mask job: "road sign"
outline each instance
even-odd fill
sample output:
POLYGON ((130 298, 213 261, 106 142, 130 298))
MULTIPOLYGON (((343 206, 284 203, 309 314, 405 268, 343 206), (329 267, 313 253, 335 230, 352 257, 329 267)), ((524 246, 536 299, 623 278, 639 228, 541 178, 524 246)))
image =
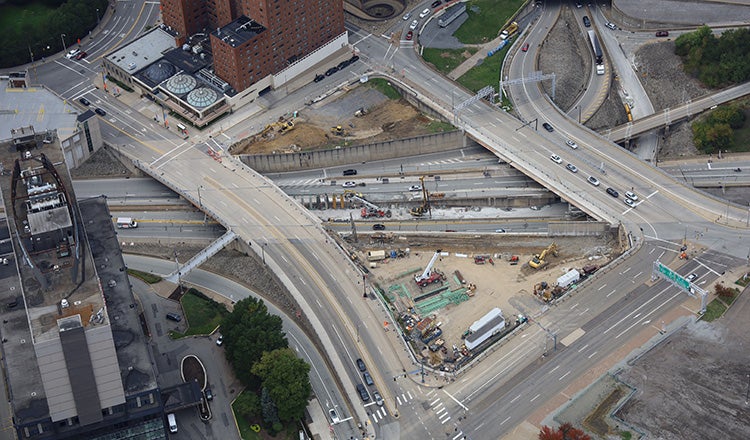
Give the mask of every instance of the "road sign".
POLYGON ((690 282, 677 273, 673 271, 668 267, 659 262, 655 262, 657 263, 659 272, 666 278, 685 290, 689 292, 691 291, 690 286, 690 282))

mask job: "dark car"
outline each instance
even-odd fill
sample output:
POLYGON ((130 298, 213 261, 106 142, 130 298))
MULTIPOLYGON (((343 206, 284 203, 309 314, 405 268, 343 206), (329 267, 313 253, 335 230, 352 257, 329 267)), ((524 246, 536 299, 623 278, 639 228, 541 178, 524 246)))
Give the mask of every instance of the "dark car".
POLYGON ((106 111, 100 108, 96 108, 95 111, 98 115, 102 116, 106 116, 106 111))
POLYGON ((330 76, 335 73, 339 70, 338 67, 334 67, 336 66, 332 67, 325 72, 325 76, 330 76))
POLYGON ((544 129, 549 132, 553 132, 554 130, 554 129, 550 124, 545 122, 545 123, 542 124, 544 129))
POLYGON ((82 104, 89 107, 90 103, 86 98, 82 97, 77 100, 82 104))
POLYGON ((617 198, 619 197, 619 193, 614 189, 610 187, 606 189, 606 192, 613 197, 617 198))
POLYGON ((181 317, 180 315, 176 313, 171 312, 166 314, 166 318, 169 320, 176 321, 174 322, 179 322, 181 321, 181 317))
POLYGON ((373 230, 384 230, 386 229, 385 225, 381 224, 374 224, 372 227, 373 230))
POLYGON ((431 5, 432 8, 436 8, 442 4, 442 1, 440 0, 435 0, 431 5))
POLYGON ((366 367, 362 359, 358 358, 356 361, 357 366, 361 372, 362 372, 366 371, 366 367))
POLYGON ((315 81, 316 83, 322 81, 324 78, 325 80, 325 75, 317 74, 316 75, 314 79, 314 83, 315 81))
POLYGON ((583 22, 585 27, 590 27, 591 25, 590 18, 589 20, 588 16, 583 16, 583 22))
POLYGON ((667 31, 657 31, 655 34, 656 37, 667 37, 669 36, 669 32, 667 31))
POLYGON ((205 390, 205 395, 207 400, 209 401, 213 400, 213 396, 212 391, 210 388, 206 387, 205 390))
POLYGON ((526 44, 525 42, 521 49, 523 53, 524 52, 527 52, 529 48, 529 43, 527 42, 526 44))
POLYGON ((364 372, 363 375, 364 380, 366 385, 370 386, 374 385, 374 382, 371 376, 368 372, 364 372))
POLYGON ((368 392, 364 385, 360 383, 360 384, 357 385, 357 390, 360 395, 361 399, 365 402, 369 401, 370 397, 368 392))
POLYGON ((352 64, 359 60, 360 57, 356 55, 354 55, 349 59, 349 63, 352 64))
POLYGON ((75 57, 76 60, 80 60, 86 57, 87 55, 88 54, 84 51, 81 51, 83 52, 78 53, 75 57))
POLYGON ((342 172, 343 176, 348 176, 357 175, 357 170, 355 169, 347 169, 342 172))
POLYGON ((337 69, 339 70, 343 70, 345 68, 349 66, 350 62, 349 60, 344 60, 337 65, 337 69))

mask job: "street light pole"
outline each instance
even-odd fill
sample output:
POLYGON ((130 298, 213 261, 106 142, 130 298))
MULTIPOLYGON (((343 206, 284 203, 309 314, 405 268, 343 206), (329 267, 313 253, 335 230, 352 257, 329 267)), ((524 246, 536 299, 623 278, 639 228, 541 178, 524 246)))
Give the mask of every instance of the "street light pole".
POLYGON ((64 37, 66 37, 66 34, 62 33, 64 34, 61 34, 61 41, 63 46, 64 52, 67 52, 67 49, 64 41, 64 37))

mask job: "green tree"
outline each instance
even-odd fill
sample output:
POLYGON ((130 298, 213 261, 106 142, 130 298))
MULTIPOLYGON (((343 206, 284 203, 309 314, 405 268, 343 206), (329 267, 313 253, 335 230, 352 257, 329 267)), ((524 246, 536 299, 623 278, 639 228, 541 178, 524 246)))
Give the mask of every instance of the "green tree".
POLYGON ((246 419, 250 419, 261 415, 261 403, 260 398, 254 391, 247 389, 238 396, 238 397, 233 404, 234 409, 238 416, 246 419))
POLYGON ((279 419, 283 421, 292 421, 302 418, 311 392, 311 385, 309 379, 310 365, 303 360, 297 357, 291 349, 286 348, 264 353, 261 360, 253 366, 252 372, 261 378, 263 389, 268 391, 270 397, 276 404, 279 419))
POLYGON ((694 123, 692 127, 694 142, 697 148, 705 153, 714 153, 720 150, 729 150, 733 145, 733 132, 729 124, 723 123, 712 123, 703 121, 694 123))
POLYGON ((739 106, 735 105, 725 105, 712 111, 708 119, 713 122, 724 123, 728 124, 733 129, 740 129, 744 125, 745 119, 745 114, 739 106))
POLYGON ((715 36, 710 28, 705 25, 695 31, 681 35, 675 41, 675 53, 682 58, 684 70, 689 74, 697 78, 707 86, 715 88, 743 82, 750 79, 750 29, 744 28, 724 31, 719 37, 715 36))
POLYGON ((261 392, 261 396, 260 400, 262 412, 262 416, 265 423, 269 426, 273 426, 278 423, 279 423, 279 419, 277 407, 273 399, 272 398, 268 389, 264 387, 261 392))
POLYGON ((288 343, 282 330, 282 320, 277 316, 269 314, 263 301, 252 298, 246 298, 236 303, 232 312, 222 320, 221 329, 224 339, 225 354, 235 373, 242 383, 255 389, 259 389, 260 381, 251 371, 253 365, 260 360, 264 352, 287 347, 288 343))

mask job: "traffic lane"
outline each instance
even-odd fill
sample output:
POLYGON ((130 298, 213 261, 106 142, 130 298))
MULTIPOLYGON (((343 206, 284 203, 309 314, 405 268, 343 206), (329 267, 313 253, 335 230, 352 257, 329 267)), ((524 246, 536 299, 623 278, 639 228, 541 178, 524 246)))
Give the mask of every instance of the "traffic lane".
MULTIPOLYGON (((384 232, 418 232, 422 233, 439 232, 446 232, 458 234, 486 234, 499 239, 501 234, 528 233, 544 232, 548 230, 548 218, 531 218, 520 220, 503 220, 499 219, 493 220, 466 221, 460 220, 439 220, 429 221, 421 220, 393 221, 383 218, 375 218, 369 222, 359 221, 354 223, 360 232, 369 232, 373 230, 372 226, 377 223, 385 226, 384 232)), ((351 231, 351 224, 347 222, 330 222, 325 225, 338 233, 343 233, 351 231)), ((565 212, 560 212, 560 219, 564 216, 565 212)))
POLYGON ((178 222, 165 222, 151 223, 138 219, 138 228, 126 229, 117 229, 117 235, 122 239, 135 240, 140 241, 144 240, 149 241, 154 238, 157 241, 162 238, 167 239, 197 239, 204 240, 206 244, 221 237, 227 231, 220 225, 206 225, 186 224, 178 222))
MULTIPOLYGON (((327 415, 328 408, 335 406, 341 415, 343 410, 346 406, 336 387, 329 385, 335 383, 330 371, 321 367, 327 365, 314 344, 298 326, 296 319, 287 315, 270 302, 264 301, 270 313, 278 316, 282 319, 283 329, 287 335, 290 345, 297 353, 302 358, 311 365, 310 377, 314 392, 324 406, 324 411, 327 415)), ((185 283, 193 285, 197 288, 216 292, 234 302, 251 296, 256 298, 263 299, 260 295, 236 282, 211 272, 195 269, 181 278, 185 283)), ((128 267, 146 272, 164 275, 171 273, 174 269, 174 263, 170 261, 146 256, 124 254, 128 267)), ((358 432, 354 424, 345 423, 336 426, 336 430, 340 434, 350 435, 358 432)), ((233 373, 228 373, 219 377, 222 382, 227 378, 233 377, 233 373)), ((223 358, 220 349, 217 353, 223 358)), ((347 413, 343 413, 342 419, 346 417, 347 413)), ((215 337, 210 339, 215 344, 215 337)), ((228 396, 230 401, 235 396, 228 396)), ((231 389, 224 386, 225 391, 231 389)))
POLYGON ((109 198, 125 198, 137 196, 139 198, 175 198, 180 196, 162 183, 150 178, 141 178, 136 177, 132 178, 96 179, 90 179, 74 180, 73 185, 76 195, 80 198, 96 197, 100 195, 105 195, 109 198))

